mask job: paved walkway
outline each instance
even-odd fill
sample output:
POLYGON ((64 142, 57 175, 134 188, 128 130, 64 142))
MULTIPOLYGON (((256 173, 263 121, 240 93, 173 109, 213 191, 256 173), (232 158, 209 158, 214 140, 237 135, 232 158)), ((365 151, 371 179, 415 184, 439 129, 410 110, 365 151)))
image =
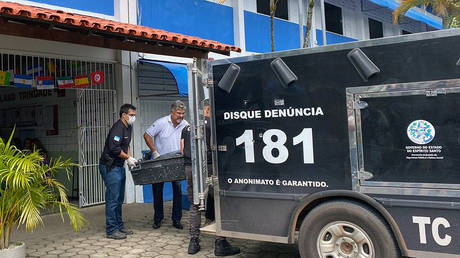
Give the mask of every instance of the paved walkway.
MULTIPOLYGON (((72 257, 76 258, 91 257, 153 257, 164 258, 187 257, 213 257, 214 241, 213 236, 201 235, 201 251, 197 254, 192 256, 187 254, 187 249, 189 241, 188 228, 188 212, 184 210, 182 222, 185 228, 181 230, 173 228, 169 218, 165 219, 160 229, 155 230, 151 227, 152 221, 152 204, 126 204, 123 211, 123 215, 126 226, 134 231, 134 235, 129 236, 124 240, 113 240, 105 238, 105 220, 104 205, 82 209, 83 214, 89 221, 89 225, 78 233, 74 233, 67 221, 64 225, 59 214, 46 215, 44 219, 45 227, 32 232, 25 232, 21 230, 13 232, 12 239, 26 242, 28 257, 72 257)), ((231 243, 241 248, 242 254, 233 257, 289 258, 299 257, 296 245, 290 245, 234 239, 230 239, 231 243)), ((170 215, 171 203, 167 202, 165 206, 165 215, 170 215)))

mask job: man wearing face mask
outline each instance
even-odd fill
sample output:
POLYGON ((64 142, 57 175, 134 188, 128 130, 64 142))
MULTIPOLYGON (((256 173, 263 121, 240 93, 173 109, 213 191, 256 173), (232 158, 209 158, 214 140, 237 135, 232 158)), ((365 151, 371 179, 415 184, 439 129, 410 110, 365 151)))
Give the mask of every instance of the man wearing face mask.
MULTIPOLYGON (((172 152, 180 151, 180 141, 182 129, 189 124, 184 120, 185 110, 185 105, 182 101, 178 100, 171 105, 170 114, 155 121, 146 131, 143 136, 146 143, 152 153, 152 158, 154 159, 164 154, 172 152)), ((171 182, 173 190, 173 199, 172 220, 174 228, 183 229, 181 222, 182 214, 182 204, 181 181, 174 181, 171 182)), ((163 205, 163 191, 164 183, 157 183, 152 185, 152 190, 154 202, 154 219, 153 228, 158 229, 161 225, 164 216, 163 205)))
POLYGON ((125 229, 122 220, 122 205, 124 201, 125 187, 125 175, 124 162, 127 161, 128 166, 133 167, 138 161, 131 156, 129 145, 131 140, 132 126, 135 120, 136 111, 136 107, 130 104, 125 104, 120 107, 120 119, 112 126, 106 139, 104 149, 100 159, 99 171, 104 181, 106 188, 105 196, 106 204, 106 237, 113 239, 125 239, 127 235, 133 234, 132 230, 125 229))

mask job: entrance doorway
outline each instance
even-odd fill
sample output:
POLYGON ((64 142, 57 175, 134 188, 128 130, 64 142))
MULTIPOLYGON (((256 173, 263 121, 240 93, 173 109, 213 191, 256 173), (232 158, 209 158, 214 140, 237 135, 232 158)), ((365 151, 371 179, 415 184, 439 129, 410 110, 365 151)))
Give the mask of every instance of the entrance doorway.
POLYGON ((0 81, 0 136, 5 139, 16 126, 15 143, 22 150, 24 141, 29 140, 39 141, 44 149, 51 158, 63 157, 81 165, 74 169, 69 177, 62 172, 58 179, 66 188, 69 199, 77 201, 80 207, 104 203, 104 186, 98 171, 98 161, 104 145, 105 138, 116 117, 116 92, 115 88, 114 63, 106 62, 96 62, 44 56, 13 53, 0 50, 0 72, 8 78, 0 81))

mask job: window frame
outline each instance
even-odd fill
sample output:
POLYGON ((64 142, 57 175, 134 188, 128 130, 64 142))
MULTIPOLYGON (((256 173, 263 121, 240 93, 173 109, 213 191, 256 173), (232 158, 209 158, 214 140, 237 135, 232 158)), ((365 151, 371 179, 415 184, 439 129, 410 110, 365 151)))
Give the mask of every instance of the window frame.
MULTIPOLYGON (((279 0, 275 13, 274 17, 280 19, 284 20, 289 21, 289 5, 288 0, 279 0), (281 9, 279 8, 281 3, 285 4, 285 8, 281 9), (284 9, 285 11, 285 16, 280 14, 281 11, 279 10, 282 10, 284 15, 284 9)), ((256 13, 264 15, 270 16, 270 0, 256 0, 256 13), (266 8, 262 9, 262 7, 260 4, 261 2, 265 2, 266 8), (266 13, 264 12, 265 10, 266 12, 266 13)))
POLYGON ((384 27, 383 22, 373 18, 367 17, 368 25, 369 39, 374 39, 381 38, 385 37, 384 32, 384 27), (381 27, 381 36, 379 37, 372 37, 371 26, 371 22, 375 24, 375 25, 379 24, 381 27))
MULTIPOLYGON (((344 36, 344 28, 343 19, 344 17, 343 12, 343 8, 339 6, 329 3, 325 2, 324 5, 324 7, 326 31, 329 32, 344 36), (328 17, 332 17, 328 15, 327 9, 331 7, 336 8, 336 10, 340 10, 340 17, 335 17, 340 19, 339 20, 338 23, 332 26, 341 24, 339 25, 341 26, 336 26, 337 28, 341 27, 340 28, 339 30, 331 30, 331 26, 332 25, 328 26, 328 17)), ((331 14, 330 11, 329 14, 331 14)))

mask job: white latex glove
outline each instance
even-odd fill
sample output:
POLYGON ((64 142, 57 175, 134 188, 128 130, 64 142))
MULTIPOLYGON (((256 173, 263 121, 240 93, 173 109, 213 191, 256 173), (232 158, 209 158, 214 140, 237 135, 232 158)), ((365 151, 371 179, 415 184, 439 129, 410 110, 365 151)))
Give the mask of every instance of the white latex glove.
POLYGON ((161 155, 157 152, 159 151, 155 151, 152 153, 155 160, 157 158, 161 155))
POLYGON ((133 168, 138 162, 135 158, 131 157, 130 156, 127 160, 127 163, 130 168, 133 168))

